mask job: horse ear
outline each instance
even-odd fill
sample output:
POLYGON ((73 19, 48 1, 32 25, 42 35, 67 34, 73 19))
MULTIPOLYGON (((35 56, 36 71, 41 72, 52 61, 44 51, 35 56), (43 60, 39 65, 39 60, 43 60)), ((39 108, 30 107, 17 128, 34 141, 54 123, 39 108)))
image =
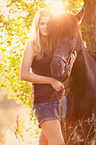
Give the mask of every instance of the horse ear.
POLYGON ((85 10, 83 7, 79 12, 75 15, 79 23, 80 22, 81 22, 84 16, 85 10))

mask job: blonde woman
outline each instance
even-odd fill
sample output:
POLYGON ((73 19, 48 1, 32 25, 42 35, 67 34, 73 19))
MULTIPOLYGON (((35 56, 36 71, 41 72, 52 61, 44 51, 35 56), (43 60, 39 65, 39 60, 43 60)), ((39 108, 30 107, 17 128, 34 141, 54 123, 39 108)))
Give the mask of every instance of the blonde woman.
POLYGON ((56 110, 57 106, 56 108, 57 103, 56 100, 54 100, 55 112, 54 114, 49 108, 49 102, 54 91, 54 90, 59 91, 64 88, 64 85, 59 81, 55 79, 51 76, 50 65, 52 54, 52 49, 51 40, 49 36, 48 35, 47 28, 47 24, 50 18, 49 12, 47 9, 43 8, 38 11, 37 12, 33 20, 32 25, 30 32, 30 40, 26 45, 23 56, 21 66, 21 79, 32 83, 34 86, 34 107, 36 111, 35 114, 38 120, 40 128, 41 128, 41 132, 39 140, 39 145, 63 145, 64 143, 63 137, 60 125, 60 123, 55 114, 59 113, 58 112, 58 110, 56 110), (32 72, 30 72, 30 68, 32 68, 32 72))

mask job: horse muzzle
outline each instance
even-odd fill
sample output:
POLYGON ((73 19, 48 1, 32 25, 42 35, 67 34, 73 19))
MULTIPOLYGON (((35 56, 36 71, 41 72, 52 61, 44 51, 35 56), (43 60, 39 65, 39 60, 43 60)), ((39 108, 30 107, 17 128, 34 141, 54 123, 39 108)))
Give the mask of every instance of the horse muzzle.
POLYGON ((64 64, 64 63, 61 59, 54 57, 53 58, 51 62, 51 66, 49 67, 51 67, 51 71, 52 75, 58 77, 62 77, 64 74, 66 70, 66 64, 64 64))

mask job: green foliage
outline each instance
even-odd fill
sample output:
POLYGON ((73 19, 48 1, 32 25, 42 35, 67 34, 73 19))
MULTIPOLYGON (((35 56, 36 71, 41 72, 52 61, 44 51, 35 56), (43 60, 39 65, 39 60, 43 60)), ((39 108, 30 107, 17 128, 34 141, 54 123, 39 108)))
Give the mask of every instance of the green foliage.
POLYGON ((0 80, 0 87, 5 88, 6 88, 6 92, 10 95, 7 97, 11 98, 15 98, 17 102, 18 103, 22 103, 23 105, 30 106, 31 102, 30 94, 31 92, 31 84, 20 80, 20 67, 22 55, 25 45, 25 43, 28 38, 29 29, 32 22, 33 17, 37 10, 41 7, 43 7, 44 3, 43 1, 37 1, 31 2, 27 0, 25 2, 22 0, 10 0, 12 1, 7 1, 7 7, 9 10, 8 18, 6 19, 7 18, 3 15, 1 15, 0 20, 0 40, 1 38, 0 47, 0 75, 1 73, 0 80))
POLYGON ((67 5, 66 9, 70 12, 76 13, 82 8, 84 4, 84 0, 73 0, 75 1, 71 0, 66 0, 65 4, 67 1, 67 5))

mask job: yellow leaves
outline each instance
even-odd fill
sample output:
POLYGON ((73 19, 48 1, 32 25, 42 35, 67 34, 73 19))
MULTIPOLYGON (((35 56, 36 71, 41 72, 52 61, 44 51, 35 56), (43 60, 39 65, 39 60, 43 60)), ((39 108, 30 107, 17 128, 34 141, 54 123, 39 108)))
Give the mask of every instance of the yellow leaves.
POLYGON ((14 98, 14 96, 15 95, 12 94, 8 95, 8 99, 14 98))
POLYGON ((4 92, 8 93, 9 92, 9 88, 6 88, 6 91, 4 92))
POLYGON ((6 86, 6 84, 4 84, 0 83, 0 87, 3 88, 7 87, 6 86))

